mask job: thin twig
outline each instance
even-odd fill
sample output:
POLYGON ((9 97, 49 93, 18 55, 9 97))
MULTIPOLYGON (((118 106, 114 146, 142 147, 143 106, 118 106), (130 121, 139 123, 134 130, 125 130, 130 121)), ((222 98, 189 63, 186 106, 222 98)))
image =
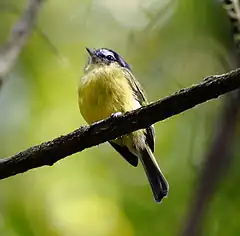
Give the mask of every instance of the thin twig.
POLYGON ((2 84, 7 75, 15 64, 16 61, 22 49, 26 43, 29 36, 35 24, 35 23, 37 16, 38 11, 41 5, 41 3, 45 0, 29 0, 29 3, 20 19, 12 29, 8 39, 6 43, 2 47, 0 50, 0 88, 2 84))
POLYGON ((183 89, 172 95, 164 98, 139 109, 122 115, 122 116, 107 119, 96 123, 90 126, 84 126, 67 135, 61 136, 53 140, 30 148, 11 157, 0 160, 0 180, 28 170, 46 165, 52 165, 56 162, 65 157, 88 148, 137 130, 148 127, 152 124, 170 117, 192 108, 197 105, 218 97, 223 94, 234 90, 240 87, 240 69, 221 75, 210 76, 206 78, 199 84, 183 89))
POLYGON ((217 125, 217 131, 213 139, 212 145, 208 151, 205 158, 205 162, 203 166, 195 192, 193 196, 193 200, 190 205, 188 214, 186 218, 186 222, 183 229, 182 236, 198 236, 202 235, 202 225, 205 217, 208 210, 209 204, 214 195, 217 190, 218 185, 221 180, 227 173, 233 158, 232 148, 236 128, 236 124, 238 120, 239 112, 240 96, 239 92, 234 94, 236 96, 229 96, 229 98, 226 102, 224 109, 218 124, 217 125))

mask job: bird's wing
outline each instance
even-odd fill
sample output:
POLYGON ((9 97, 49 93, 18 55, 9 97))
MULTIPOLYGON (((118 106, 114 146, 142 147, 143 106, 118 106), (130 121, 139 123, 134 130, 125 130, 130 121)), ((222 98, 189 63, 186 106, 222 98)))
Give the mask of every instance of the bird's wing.
POLYGON ((121 154, 122 157, 132 165, 132 166, 137 167, 138 163, 138 157, 131 153, 126 146, 121 146, 111 141, 109 141, 109 142, 114 149, 121 154))
POLYGON ((137 100, 140 104, 142 106, 147 104, 147 100, 143 90, 142 87, 138 81, 128 69, 124 69, 125 75, 126 79, 127 78, 130 85, 134 92, 134 94, 137 100))
MULTIPOLYGON (((143 90, 142 87, 138 81, 133 75, 130 70, 126 69, 125 70, 124 69, 126 77, 128 80, 129 83, 134 92, 136 99, 140 104, 142 106, 147 105, 147 100, 143 90)), ((152 151, 153 152, 154 152, 155 146, 155 134, 154 127, 153 125, 147 128, 146 129, 146 141, 152 151)))

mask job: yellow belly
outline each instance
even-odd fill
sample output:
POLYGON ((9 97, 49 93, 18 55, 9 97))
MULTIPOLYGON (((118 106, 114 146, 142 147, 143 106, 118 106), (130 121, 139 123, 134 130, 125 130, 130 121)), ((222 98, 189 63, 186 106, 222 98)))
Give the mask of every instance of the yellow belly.
POLYGON ((79 107, 82 115, 86 121, 90 124, 97 121, 104 119, 108 117, 112 114, 118 112, 122 112, 122 113, 139 108, 140 104, 136 101, 132 90, 127 79, 126 79, 124 74, 120 68, 114 68, 110 66, 102 67, 101 68, 95 69, 87 73, 81 80, 79 86, 79 107))

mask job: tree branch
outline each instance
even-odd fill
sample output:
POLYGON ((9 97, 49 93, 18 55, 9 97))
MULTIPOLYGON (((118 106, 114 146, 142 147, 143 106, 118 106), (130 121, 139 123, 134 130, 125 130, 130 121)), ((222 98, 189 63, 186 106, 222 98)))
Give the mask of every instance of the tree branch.
MULTIPOLYGON (((230 94, 225 102, 223 111, 218 118, 217 125, 215 128, 215 134, 213 138, 212 145, 206 154, 205 159, 193 197, 189 207, 189 210, 180 236, 200 236, 203 232, 203 227, 204 220, 209 209, 209 205, 217 190, 219 183, 228 172, 231 166, 231 164, 234 158, 233 152, 233 148, 237 124, 240 111, 240 90, 238 90, 230 94)), ((231 23, 233 44, 235 47, 235 64, 240 65, 240 5, 239 1, 233 0, 223 0, 223 6, 226 10, 228 16, 231 23)))
POLYGON ((139 109, 127 113, 115 118, 111 117, 107 119, 88 126, 83 126, 71 133, 30 148, 13 156, 6 158, 0 160, 0 179, 2 179, 24 172, 28 170, 46 165, 52 165, 56 162, 65 157, 88 148, 137 130, 143 128, 145 128, 155 123, 192 108, 197 105, 236 89, 240 87, 240 69, 221 75, 210 76, 204 79, 204 81, 196 85, 181 90, 170 96, 164 98, 139 109))
POLYGON ((22 49, 26 43, 29 36, 35 24, 36 19, 38 11, 43 0, 29 0, 29 3, 25 11, 20 19, 16 25, 14 25, 7 41, 2 47, 0 50, 0 88, 6 76, 15 64, 16 61, 22 49))

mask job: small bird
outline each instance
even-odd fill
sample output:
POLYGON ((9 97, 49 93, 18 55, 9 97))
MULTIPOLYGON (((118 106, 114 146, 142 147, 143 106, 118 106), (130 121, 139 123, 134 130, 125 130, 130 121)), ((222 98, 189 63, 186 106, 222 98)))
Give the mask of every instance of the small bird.
MULTIPOLYGON (((134 76, 129 65, 127 63, 121 56, 112 50, 106 48, 94 49, 85 48, 89 55, 88 62, 84 70, 84 74, 80 81, 78 89, 78 100, 80 111, 85 121, 89 124, 99 121, 111 116, 116 116, 122 113, 137 109, 147 104, 147 101, 143 90, 140 84, 134 76)), ((114 149, 122 155, 122 157, 132 165, 136 167, 138 164, 138 159, 140 159, 148 179, 156 202, 160 202, 168 194, 169 188, 168 184, 157 163, 153 154, 155 141, 154 126, 147 127, 149 128, 139 130, 110 141, 109 142, 114 149)))

